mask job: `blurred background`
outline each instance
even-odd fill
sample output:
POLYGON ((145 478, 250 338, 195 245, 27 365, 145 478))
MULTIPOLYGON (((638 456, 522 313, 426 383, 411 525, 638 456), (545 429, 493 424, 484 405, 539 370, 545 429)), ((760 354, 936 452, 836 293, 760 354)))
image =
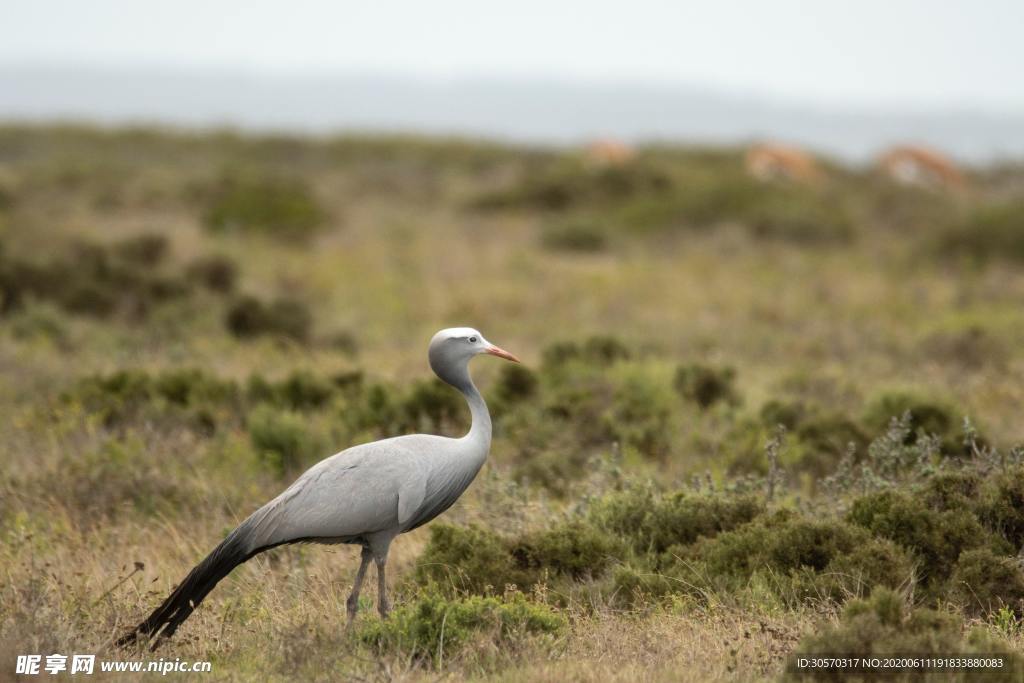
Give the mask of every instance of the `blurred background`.
POLYGON ((1019 2, 1000 0, 982 6, 958 0, 940 4, 917 1, 808 4, 792 0, 767 5, 752 2, 686 3, 643 1, 624 8, 617 3, 527 3, 504 9, 451 0, 419 6, 388 2, 357 6, 302 0, 285 12, 274 2, 185 2, 152 6, 116 0, 88 4, 46 1, 12 6, 0 31, 0 117, 27 120, 86 120, 107 123, 143 122, 196 126, 229 125, 248 129, 329 132, 361 130, 480 135, 499 139, 564 144, 608 135, 633 142, 648 140, 733 143, 769 136, 860 161, 889 144, 911 141, 936 145, 963 160, 990 160, 1024 153, 1024 91, 1016 85, 1024 54, 1015 32, 1024 18, 1019 2))
POLYGON ((356 565, 355 549, 283 548, 236 571, 185 627, 167 656, 216 661, 224 678, 407 680, 495 677, 505 680, 676 680, 682 670, 701 680, 774 678, 794 651, 826 652, 847 635, 862 652, 1024 652, 1024 422, 1024 87, 1024 4, 1012 1, 515 3, 160 2, 8 2, 0 28, 0 575, 0 663, 25 653, 103 651, 111 635, 147 610, 236 523, 322 457, 359 442, 416 431, 457 435, 469 426, 463 399, 429 373, 425 345, 438 328, 468 324, 525 360, 521 366, 479 358, 471 368, 495 418, 491 457, 474 485, 442 519, 399 540, 390 558, 400 616, 345 632, 343 600, 356 565), (856 620, 847 633, 841 607, 881 589, 856 620))

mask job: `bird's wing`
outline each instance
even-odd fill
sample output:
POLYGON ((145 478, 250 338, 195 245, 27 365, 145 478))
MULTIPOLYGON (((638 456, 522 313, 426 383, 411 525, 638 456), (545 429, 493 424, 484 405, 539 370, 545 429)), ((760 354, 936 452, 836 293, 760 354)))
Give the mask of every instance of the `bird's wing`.
POLYGON ((399 491, 398 510, 398 522, 400 527, 404 529, 409 522, 413 520, 417 513, 422 507, 426 493, 427 475, 421 468, 408 472, 410 476, 401 484, 399 491))
POLYGON ((308 470, 288 489, 253 515, 259 542, 265 545, 301 539, 331 539, 347 541, 390 529, 397 533, 405 529, 405 522, 414 518, 423 507, 427 484, 427 464, 424 454, 437 446, 436 440, 425 438, 400 437, 354 447, 322 461, 308 470))

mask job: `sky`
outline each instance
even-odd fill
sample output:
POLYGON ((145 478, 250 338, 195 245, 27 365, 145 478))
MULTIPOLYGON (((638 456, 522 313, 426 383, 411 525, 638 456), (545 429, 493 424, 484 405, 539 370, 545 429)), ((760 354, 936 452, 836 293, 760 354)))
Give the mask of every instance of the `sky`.
POLYGON ((1024 3, 1019 0, 798 0, 686 2, 569 0, 498 3, 462 0, 344 2, 304 0, 271 3, 264 0, 90 0, 5 2, 0 30, 0 66, 72 66, 240 71, 273 75, 333 73, 395 75, 438 81, 508 77, 605 84, 626 83, 696 87, 827 107, 950 109, 1024 114, 1024 3))

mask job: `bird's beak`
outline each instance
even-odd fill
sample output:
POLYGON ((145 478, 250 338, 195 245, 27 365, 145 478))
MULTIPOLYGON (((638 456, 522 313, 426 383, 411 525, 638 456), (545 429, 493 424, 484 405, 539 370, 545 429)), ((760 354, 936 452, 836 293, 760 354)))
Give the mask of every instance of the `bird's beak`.
POLYGON ((484 352, 513 362, 519 363, 520 361, 516 356, 496 346, 490 345, 484 352))

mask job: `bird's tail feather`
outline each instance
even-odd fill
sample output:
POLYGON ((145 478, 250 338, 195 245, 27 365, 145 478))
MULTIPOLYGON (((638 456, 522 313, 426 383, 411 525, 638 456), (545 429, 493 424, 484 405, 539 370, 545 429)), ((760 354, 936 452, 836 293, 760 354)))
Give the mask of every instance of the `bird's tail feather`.
POLYGON ((266 546, 252 550, 250 541, 251 531, 248 524, 244 523, 230 534, 204 559, 193 569, 159 607, 148 617, 116 641, 118 647, 130 646, 139 641, 154 639, 152 649, 156 648, 162 640, 171 637, 212 589, 236 567, 257 554, 273 546, 266 546))

